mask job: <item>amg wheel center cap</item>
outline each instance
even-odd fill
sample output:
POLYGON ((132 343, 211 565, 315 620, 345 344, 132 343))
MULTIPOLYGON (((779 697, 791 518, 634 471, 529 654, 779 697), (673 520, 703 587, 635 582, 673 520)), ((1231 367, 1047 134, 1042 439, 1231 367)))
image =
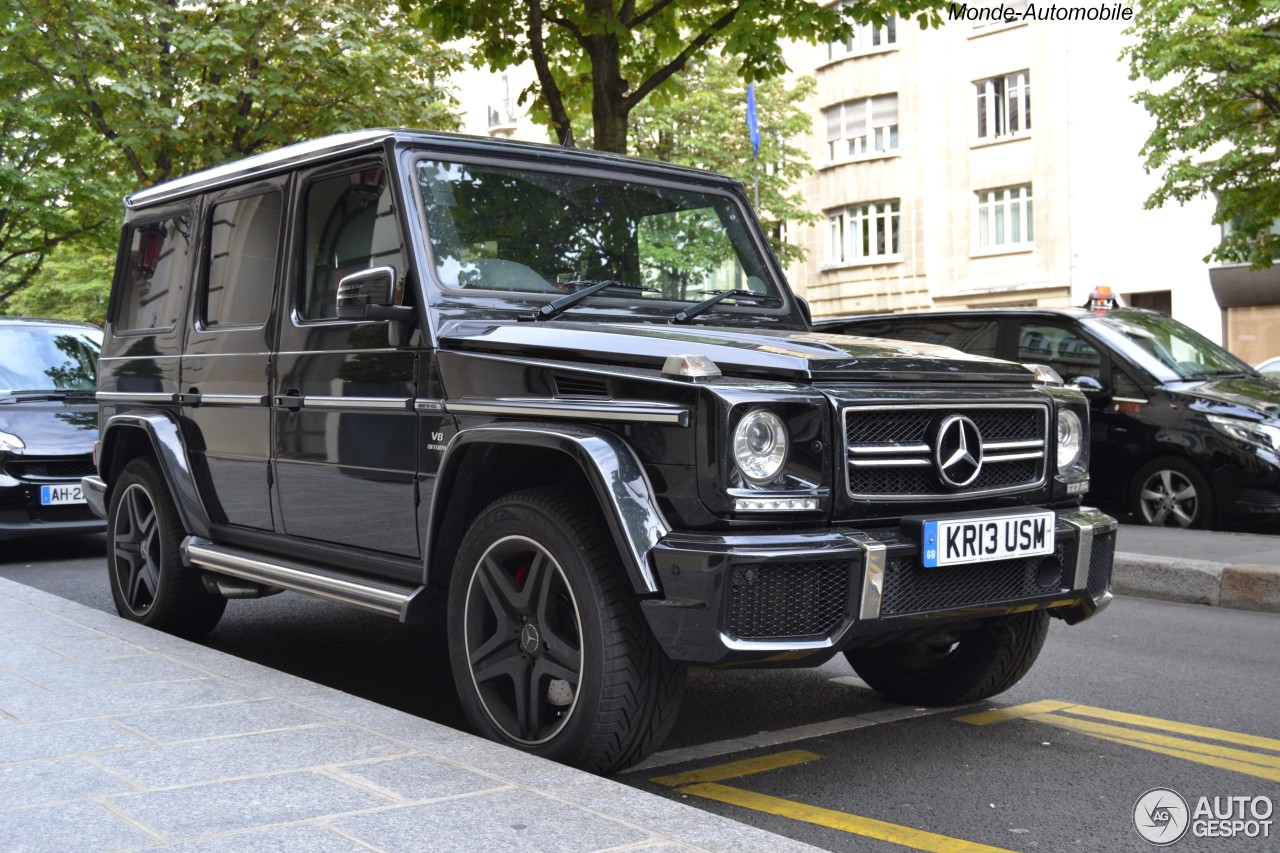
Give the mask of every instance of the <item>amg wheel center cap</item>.
POLYGON ((540 634, 536 626, 530 623, 523 626, 520 635, 520 649, 527 654, 534 654, 539 648, 541 644, 540 634))
POLYGON ((978 477, 981 471, 983 458, 982 437, 974 421, 964 415, 951 415, 942 421, 937 433, 935 452, 935 458, 938 474, 943 484, 952 488, 961 488, 971 485, 978 477))

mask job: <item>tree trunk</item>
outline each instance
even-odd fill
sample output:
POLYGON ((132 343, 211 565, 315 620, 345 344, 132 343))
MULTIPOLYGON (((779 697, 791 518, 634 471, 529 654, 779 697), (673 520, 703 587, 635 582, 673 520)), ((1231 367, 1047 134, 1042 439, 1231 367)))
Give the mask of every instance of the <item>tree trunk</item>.
MULTIPOLYGON (((593 93, 592 110, 594 149, 621 154, 627 154, 629 109, 624 100, 629 83, 622 78, 620 53, 616 35, 606 32, 587 35, 585 41, 592 68, 593 93)), ((615 16, 612 0, 587 0, 587 9, 602 18, 615 16)))

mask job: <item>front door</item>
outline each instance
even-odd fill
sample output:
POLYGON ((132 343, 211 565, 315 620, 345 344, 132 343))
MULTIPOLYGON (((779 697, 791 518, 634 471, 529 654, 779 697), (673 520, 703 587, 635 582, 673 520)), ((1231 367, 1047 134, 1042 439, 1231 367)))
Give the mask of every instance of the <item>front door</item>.
POLYGON ((416 518, 416 419, 413 408, 417 384, 418 358, 415 348, 389 346, 389 323, 336 320, 336 291, 340 278, 370 267, 389 266, 396 270, 399 293, 404 294, 405 256, 387 169, 380 159, 372 158, 314 170, 300 180, 293 269, 289 271, 289 298, 283 315, 272 396, 276 493, 285 533, 303 539, 407 557, 421 555, 416 518))

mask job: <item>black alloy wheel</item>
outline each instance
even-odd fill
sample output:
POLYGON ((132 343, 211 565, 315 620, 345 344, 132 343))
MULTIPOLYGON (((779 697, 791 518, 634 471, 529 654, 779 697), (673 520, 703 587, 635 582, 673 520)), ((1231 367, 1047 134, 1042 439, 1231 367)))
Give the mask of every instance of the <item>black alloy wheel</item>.
POLYGON ((108 518, 109 541, 108 550, 109 581, 117 612, 124 618, 189 639, 201 636, 215 628, 225 609, 226 599, 206 591, 196 570, 182 564, 178 549, 183 533, 180 518, 163 477, 149 459, 138 458, 130 462, 113 485, 108 518))

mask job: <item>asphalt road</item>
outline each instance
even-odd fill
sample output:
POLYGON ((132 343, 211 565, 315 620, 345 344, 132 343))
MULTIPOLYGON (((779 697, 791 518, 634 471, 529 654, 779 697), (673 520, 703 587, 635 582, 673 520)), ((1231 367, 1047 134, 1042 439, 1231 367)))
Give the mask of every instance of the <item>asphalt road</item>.
MULTIPOLYGON (((1173 850, 1277 850, 1280 830, 1280 616, 1122 597, 1096 619, 1073 628, 1055 621, 1038 665, 1014 690, 974 708, 927 712, 890 705, 862 686, 840 658, 816 670, 691 671, 684 709, 662 752, 641 769, 621 775, 620 781, 835 851, 904 850, 884 837, 943 852, 975 850, 966 843, 1011 850, 1149 850, 1132 823, 1135 801, 1151 788, 1168 787, 1181 794, 1194 811, 1199 797, 1266 797, 1274 810, 1271 838, 1184 838, 1173 850), (991 708, 1013 709, 1006 719, 962 719, 991 708), (692 747, 714 754, 680 762, 692 747)), ((460 724, 441 641, 432 631, 286 592, 269 600, 233 601, 206 645, 450 725, 460 724)), ((99 536, 0 545, 0 575, 111 612, 99 536)))

